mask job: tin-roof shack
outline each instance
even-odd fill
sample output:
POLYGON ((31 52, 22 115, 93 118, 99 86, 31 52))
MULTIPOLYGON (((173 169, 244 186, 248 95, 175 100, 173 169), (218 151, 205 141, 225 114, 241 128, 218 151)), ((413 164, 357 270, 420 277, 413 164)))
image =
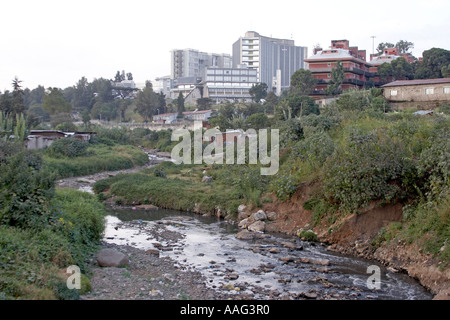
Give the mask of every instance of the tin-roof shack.
POLYGON ((93 132, 65 132, 57 130, 31 130, 29 135, 27 137, 27 141, 26 145, 27 149, 42 149, 48 147, 55 141, 65 137, 72 137, 76 139, 80 139, 87 142, 97 133, 93 132))

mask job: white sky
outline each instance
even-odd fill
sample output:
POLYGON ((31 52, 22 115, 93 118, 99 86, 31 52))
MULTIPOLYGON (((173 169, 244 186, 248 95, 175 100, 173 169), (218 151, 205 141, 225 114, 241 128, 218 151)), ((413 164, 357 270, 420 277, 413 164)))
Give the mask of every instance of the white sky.
POLYGON ((158 2, 146 0, 38 0, 3 0, 0 5, 0 91, 11 90, 12 79, 17 75, 23 86, 32 89, 39 85, 63 88, 74 85, 84 75, 90 82, 95 78, 113 78, 117 70, 124 70, 133 74, 135 82, 142 82, 170 74, 170 50, 190 48, 217 53, 232 53, 232 44, 248 30, 257 31, 262 35, 295 40, 295 45, 308 46, 310 55, 316 43, 327 49, 332 39, 348 39, 351 45, 367 50, 367 57, 372 51, 372 36, 376 36, 375 49, 379 42, 395 42, 405 40, 415 43, 412 53, 419 58, 423 51, 435 47, 450 50, 450 0, 392 0, 388 1, 322 0, 297 1, 291 0, 162 0, 158 2))

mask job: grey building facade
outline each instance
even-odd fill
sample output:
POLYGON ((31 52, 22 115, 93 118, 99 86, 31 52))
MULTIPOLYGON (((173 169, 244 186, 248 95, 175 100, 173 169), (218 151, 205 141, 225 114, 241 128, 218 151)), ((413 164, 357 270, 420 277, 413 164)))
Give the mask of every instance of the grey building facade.
POLYGON ((203 83, 203 97, 212 99, 216 103, 220 103, 226 101, 240 101, 251 102, 251 96, 249 92, 252 86, 257 84, 257 70, 242 66, 237 67, 239 68, 217 68, 209 67, 204 70, 203 83))
POLYGON ((245 32, 245 37, 240 37, 233 45, 232 51, 233 63, 233 69, 242 64, 249 66, 248 68, 257 70, 258 82, 267 83, 269 90, 275 91, 279 94, 290 87, 290 78, 293 73, 300 69, 305 69, 305 64, 304 59, 307 58, 307 47, 296 46, 293 40, 273 38, 262 36, 258 33, 253 31, 245 32))
POLYGON ((175 79, 189 77, 201 77, 204 69, 207 67, 231 67, 232 63, 232 57, 228 54, 208 53, 193 49, 176 49, 171 51, 171 79, 175 79))

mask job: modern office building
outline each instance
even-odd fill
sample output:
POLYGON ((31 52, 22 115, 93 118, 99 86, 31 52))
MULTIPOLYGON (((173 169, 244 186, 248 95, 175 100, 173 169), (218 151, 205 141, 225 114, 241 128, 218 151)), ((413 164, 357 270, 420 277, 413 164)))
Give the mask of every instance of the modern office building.
POLYGON ((258 83, 257 78, 257 70, 240 65, 236 68, 219 68, 209 67, 205 68, 202 82, 203 90, 203 97, 212 99, 216 103, 220 103, 226 101, 241 101, 243 100, 247 102, 251 101, 250 88, 258 83))
POLYGON ((172 80, 180 78, 191 77, 201 77, 202 74, 205 67, 219 67, 226 68, 232 66, 232 57, 228 54, 224 54, 208 53, 193 49, 176 49, 171 51, 171 78, 172 80))
POLYGON ((289 89, 291 76, 295 71, 306 68, 304 60, 307 58, 307 47, 295 46, 294 40, 284 39, 280 39, 262 36, 258 32, 250 31, 245 33, 245 37, 240 37, 233 45, 232 49, 233 57, 233 68, 243 64, 249 68, 257 71, 257 82, 267 84, 270 91, 274 90, 278 95, 283 90, 289 89))

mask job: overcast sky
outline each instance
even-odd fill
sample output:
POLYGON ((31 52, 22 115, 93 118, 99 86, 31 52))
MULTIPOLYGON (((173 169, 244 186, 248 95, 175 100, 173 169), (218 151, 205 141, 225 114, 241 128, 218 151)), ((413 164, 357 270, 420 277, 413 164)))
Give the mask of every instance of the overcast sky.
POLYGON ((367 50, 368 57, 372 50, 372 36, 376 36, 375 47, 381 42, 395 42, 402 40, 413 42, 415 46, 412 52, 416 57, 421 56, 423 51, 435 47, 450 50, 450 1, 446 0, 393 0, 389 1, 319 0, 300 1, 288 0, 181 0, 163 0, 159 1, 139 0, 76 0, 15 0, 1 2, 0 37, 0 91, 11 90, 12 79, 17 75, 23 86, 32 89, 39 85, 63 88, 74 85, 83 75, 90 81, 96 78, 113 78, 117 70, 124 70, 133 74, 135 82, 141 83, 170 73, 170 50, 189 48, 216 53, 232 53, 232 44, 248 30, 257 31, 262 35, 295 40, 296 45, 307 46, 310 54, 314 45, 319 44, 326 49, 332 39, 349 39, 351 45, 367 50))

